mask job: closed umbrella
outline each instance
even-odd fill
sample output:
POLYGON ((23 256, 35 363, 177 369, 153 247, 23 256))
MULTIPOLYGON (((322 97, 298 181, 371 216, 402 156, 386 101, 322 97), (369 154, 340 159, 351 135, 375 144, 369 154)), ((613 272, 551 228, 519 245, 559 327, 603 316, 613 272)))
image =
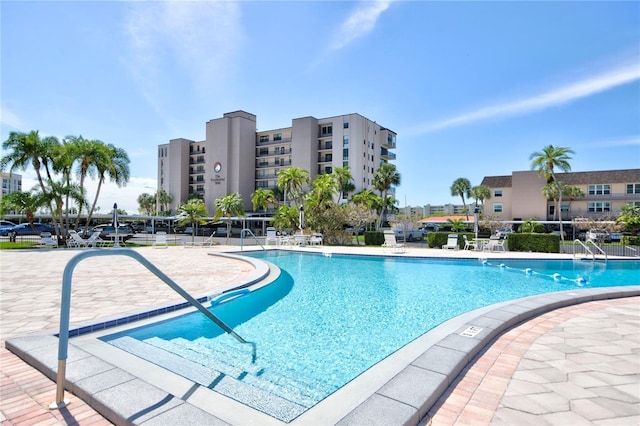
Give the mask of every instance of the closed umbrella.
POLYGON ((114 247, 119 247, 118 230, 119 225, 118 220, 117 203, 114 203, 113 209, 112 222, 112 226, 114 227, 115 231, 115 236, 114 247))

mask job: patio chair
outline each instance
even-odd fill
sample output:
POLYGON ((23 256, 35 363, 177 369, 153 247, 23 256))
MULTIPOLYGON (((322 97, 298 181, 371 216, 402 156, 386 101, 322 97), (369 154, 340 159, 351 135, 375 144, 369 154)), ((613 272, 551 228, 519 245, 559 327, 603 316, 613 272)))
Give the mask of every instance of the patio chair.
POLYGON ((505 244, 505 240, 496 235, 492 235, 489 240, 489 241, 486 246, 486 250, 491 252, 496 251, 506 251, 505 244))
POLYGON ((68 233, 69 233, 69 237, 66 242, 68 247, 82 248, 86 248, 88 246, 87 241, 78 234, 77 231, 73 230, 69 230, 68 233))
POLYGON ((267 227, 266 230, 266 234, 265 245, 272 245, 270 244, 276 245, 278 244, 278 240, 276 232, 276 229, 273 227, 267 227))
POLYGON ((215 242, 213 239, 213 238, 216 233, 216 231, 213 231, 213 232, 206 240, 202 242, 202 246, 205 247, 209 247, 213 246, 215 242))
POLYGON ((384 251, 388 250, 392 253, 405 253, 405 248, 404 244, 397 243, 394 232, 392 231, 384 231, 384 236, 385 240, 382 246, 384 251))
POLYGON ((459 250, 458 241, 458 234, 449 234, 448 236, 447 243, 441 247, 444 251, 449 249, 455 250, 459 250))
POLYGON ((104 247, 110 241, 103 240, 100 236, 101 231, 94 231, 92 235, 86 240, 86 247, 94 247, 92 248, 100 247, 104 247))
POLYGON ((58 247, 57 237, 52 237, 52 234, 49 232, 44 232, 40 234, 41 238, 41 240, 38 246, 43 247, 58 247))
POLYGON ((322 234, 314 233, 309 239, 308 243, 310 246, 321 245, 319 246, 323 245, 323 238, 322 234))
POLYGON ((463 238, 465 243, 464 250, 470 250, 468 249, 478 250, 478 242, 476 241, 470 241, 466 235, 463 235, 463 238))
POLYGON ((155 235, 155 240, 152 244, 153 248, 154 247, 168 248, 167 235, 168 234, 164 231, 157 231, 155 235))

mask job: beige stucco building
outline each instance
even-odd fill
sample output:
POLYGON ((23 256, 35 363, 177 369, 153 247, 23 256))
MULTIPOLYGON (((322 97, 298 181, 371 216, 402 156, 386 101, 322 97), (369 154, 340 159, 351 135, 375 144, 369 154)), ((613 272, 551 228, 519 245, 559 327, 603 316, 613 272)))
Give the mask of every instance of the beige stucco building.
MULTIPOLYGON (((640 207, 640 169, 561 173, 556 173, 557 179, 566 185, 579 187, 585 195, 577 198, 563 198, 561 209, 563 220, 612 216, 618 215, 622 206, 628 202, 640 207)), ((543 196, 542 190, 547 180, 536 171, 518 171, 506 176, 489 176, 484 178, 482 184, 491 188, 491 198, 485 201, 484 213, 493 215, 501 220, 555 220, 555 202, 543 196)))
POLYGON ((22 176, 19 174, 4 172, 0 172, 0 177, 2 180, 2 189, 0 193, 0 201, 6 195, 12 192, 22 192, 22 176))
POLYGON ((170 208, 174 210, 192 194, 202 195, 209 213, 214 214, 214 200, 237 191, 241 196, 248 212, 252 209, 251 196, 257 188, 276 189, 277 175, 280 170, 293 166, 308 170, 312 181, 317 175, 332 172, 334 168, 348 166, 354 179, 355 193, 365 189, 373 189, 373 177, 380 164, 395 159, 396 133, 356 113, 324 118, 305 117, 293 119, 290 127, 257 132, 256 116, 244 111, 227 112, 220 118, 210 120, 206 124, 206 140, 198 141, 180 138, 158 146, 158 190, 164 190, 174 198, 170 208))

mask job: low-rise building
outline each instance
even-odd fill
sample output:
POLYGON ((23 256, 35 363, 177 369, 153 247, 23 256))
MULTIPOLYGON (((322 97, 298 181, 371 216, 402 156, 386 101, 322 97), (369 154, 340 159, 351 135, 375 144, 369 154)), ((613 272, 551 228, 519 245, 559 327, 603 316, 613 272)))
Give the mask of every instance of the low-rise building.
MULTIPOLYGON (((561 173, 556 173, 556 179, 566 185, 580 188, 584 195, 579 197, 563 197, 561 208, 562 219, 613 217, 618 216, 623 205, 629 203, 640 207, 640 169, 616 170, 561 173)), ((513 221, 532 219, 545 221, 557 220, 558 216, 555 211, 555 201, 543 196, 543 188, 548 181, 536 171, 514 171, 511 175, 499 176, 486 176, 481 183, 491 189, 491 198, 485 201, 484 212, 502 220, 513 221)))

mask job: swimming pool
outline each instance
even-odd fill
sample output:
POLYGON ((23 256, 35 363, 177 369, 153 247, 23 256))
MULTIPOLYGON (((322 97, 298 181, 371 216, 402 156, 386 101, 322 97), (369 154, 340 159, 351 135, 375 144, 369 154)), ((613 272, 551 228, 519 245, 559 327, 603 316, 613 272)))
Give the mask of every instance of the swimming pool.
POLYGON ((255 292, 215 307, 213 311, 246 339, 257 344, 257 361, 252 362, 250 349, 222 333, 201 314, 197 313, 101 338, 106 341, 288 423, 373 365, 449 318, 483 306, 530 295, 573 289, 637 284, 640 262, 611 261, 606 265, 589 262, 559 261, 506 261, 481 263, 476 260, 439 260, 335 255, 331 257, 290 252, 271 251, 251 255, 272 262, 282 269, 282 276, 273 283, 255 292))

